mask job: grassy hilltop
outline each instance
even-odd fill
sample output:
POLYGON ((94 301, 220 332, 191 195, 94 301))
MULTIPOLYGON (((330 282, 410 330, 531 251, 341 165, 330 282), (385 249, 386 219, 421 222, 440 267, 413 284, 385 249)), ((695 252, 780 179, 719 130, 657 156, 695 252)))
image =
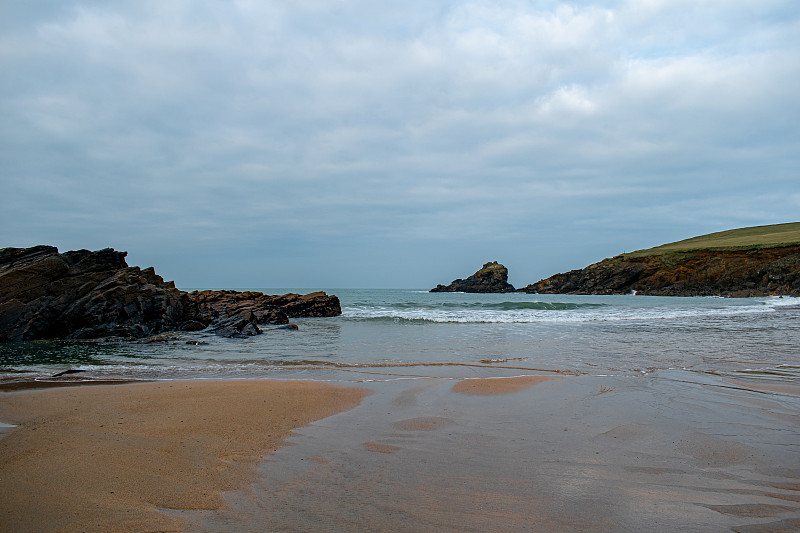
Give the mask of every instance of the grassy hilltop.
POLYGON ((666 254, 674 252, 685 252, 699 250, 744 250, 787 246, 800 244, 800 222, 749 227, 723 231, 695 237, 639 251, 623 254, 626 259, 630 258, 666 254))

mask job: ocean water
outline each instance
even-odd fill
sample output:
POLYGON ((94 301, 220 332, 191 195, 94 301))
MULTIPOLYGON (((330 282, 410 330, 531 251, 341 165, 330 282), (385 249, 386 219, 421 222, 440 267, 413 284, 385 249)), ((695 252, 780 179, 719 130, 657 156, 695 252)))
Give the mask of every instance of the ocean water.
MULTIPOLYGON (((662 370, 679 370, 796 384, 800 374, 800 299, 775 297, 746 299, 655 297, 633 295, 615 296, 431 293, 421 290, 326 290, 342 300, 342 317, 294 319, 298 332, 264 326, 265 334, 243 339, 226 339, 202 332, 163 335, 156 343, 127 343, 50 341, 0 344, 0 376, 3 381, 63 380, 251 378, 334 378, 359 381, 426 376, 498 376, 537 372, 603 376, 645 375, 662 370), (57 378, 51 376, 68 369, 82 371, 57 378)), ((289 289, 255 289, 273 294, 310 291, 289 289)))

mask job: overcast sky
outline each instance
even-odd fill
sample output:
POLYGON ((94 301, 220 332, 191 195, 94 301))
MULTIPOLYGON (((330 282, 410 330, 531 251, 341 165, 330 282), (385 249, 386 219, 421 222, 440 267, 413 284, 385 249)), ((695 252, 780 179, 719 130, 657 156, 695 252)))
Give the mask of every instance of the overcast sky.
POLYGON ((469 275, 490 259, 505 264, 516 287, 620 253, 725 229, 800 220, 800 2, 793 0, 446 1, 306 0, 157 0, 29 1, 0 4, 0 246, 58 245, 59 250, 113 248, 129 251, 128 264, 151 267, 181 287, 430 287, 469 275))

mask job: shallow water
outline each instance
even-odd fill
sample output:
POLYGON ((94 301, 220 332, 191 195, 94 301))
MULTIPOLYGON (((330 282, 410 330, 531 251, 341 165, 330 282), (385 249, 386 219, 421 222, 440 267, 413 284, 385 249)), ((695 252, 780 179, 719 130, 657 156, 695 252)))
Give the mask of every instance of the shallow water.
MULTIPOLYGON (((265 334, 245 339, 223 339, 203 332, 166 335, 161 343, 93 343, 41 342, 0 345, 0 380, 48 380, 53 374, 70 368, 84 371, 56 379, 63 380, 222 378, 305 376, 313 378, 321 370, 333 368, 352 371, 353 377, 376 368, 408 368, 410 374, 441 375, 456 365, 486 366, 486 375, 505 373, 499 366, 582 375, 628 375, 673 369, 729 375, 744 374, 768 381, 796 381, 800 375, 800 298, 757 298, 747 299, 553 295, 432 293, 410 290, 338 290, 344 311, 341 317, 295 319, 300 331, 279 330, 265 326, 265 334)), ((273 289, 265 292, 280 293, 289 289, 273 289)))
POLYGON ((794 531, 800 524, 800 452, 797 429, 800 425, 800 396, 730 386, 720 377, 681 371, 660 371, 649 375, 620 377, 564 376, 503 395, 475 396, 452 392, 457 379, 434 378, 366 383, 373 392, 359 407, 303 428, 261 468, 262 479, 245 490, 228 493, 229 508, 221 513, 183 512, 197 531, 445 531, 759 531, 794 531))

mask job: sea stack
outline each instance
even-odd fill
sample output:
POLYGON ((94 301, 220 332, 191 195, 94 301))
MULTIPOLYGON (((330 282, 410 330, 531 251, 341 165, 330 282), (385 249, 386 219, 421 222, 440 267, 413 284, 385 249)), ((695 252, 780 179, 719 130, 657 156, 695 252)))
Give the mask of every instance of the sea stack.
POLYGON ((446 286, 440 284, 428 292, 454 292, 477 293, 500 293, 515 292, 514 286, 507 282, 508 276, 508 271, 506 267, 496 261, 485 263, 482 268, 472 275, 465 279, 457 279, 446 286))

